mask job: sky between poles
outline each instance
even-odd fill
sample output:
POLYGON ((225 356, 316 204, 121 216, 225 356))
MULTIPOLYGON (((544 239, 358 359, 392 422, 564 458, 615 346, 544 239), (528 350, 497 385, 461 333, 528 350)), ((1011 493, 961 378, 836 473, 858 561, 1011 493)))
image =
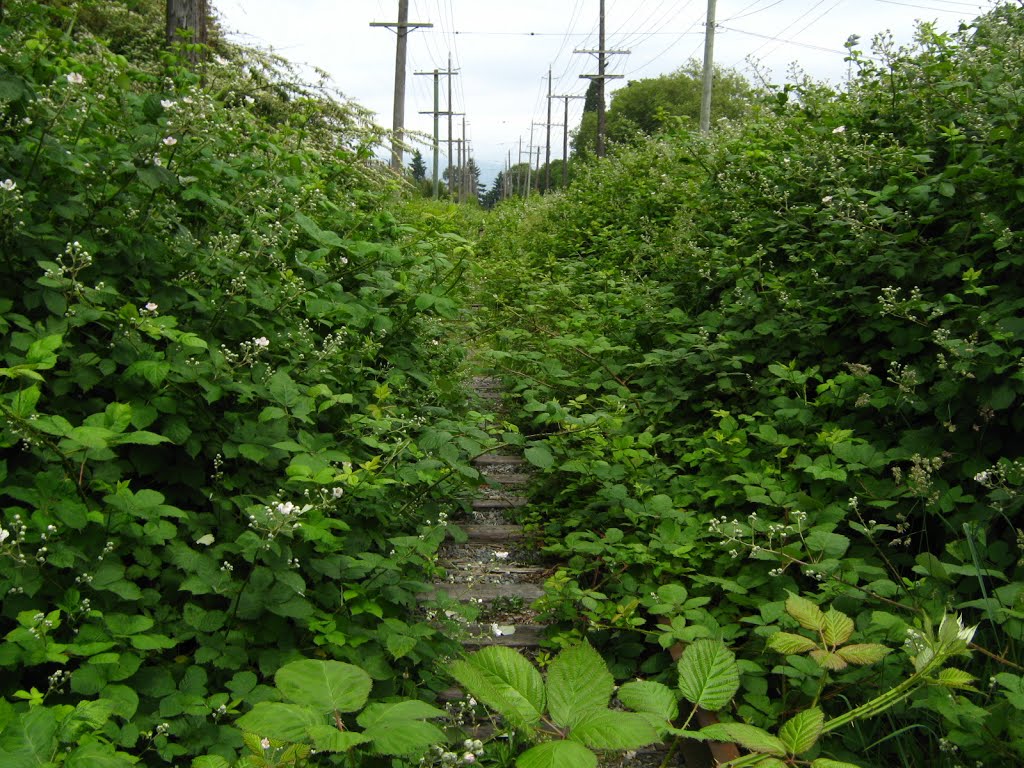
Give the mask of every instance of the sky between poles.
MULTIPOLYGON (((582 94, 589 83, 578 75, 596 72, 595 56, 573 53, 574 49, 597 49, 598 0, 410 0, 410 22, 431 22, 434 27, 409 32, 406 129, 431 134, 433 105, 432 77, 412 75, 415 71, 446 70, 449 52, 458 75, 453 80, 453 112, 466 112, 467 136, 484 181, 488 184, 509 159, 518 162, 520 139, 525 160, 532 124, 546 121, 547 67, 553 68, 554 94, 582 94)), ((843 44, 851 34, 860 35, 864 51, 875 34, 890 29, 897 41, 911 40, 916 20, 935 21, 941 30, 952 30, 997 4, 991 0, 717 0, 716 62, 755 78, 750 62, 754 60, 770 82, 784 82, 792 62, 817 79, 842 82, 848 71, 843 44)), ((325 69, 343 93, 376 113, 378 122, 390 128, 394 74, 395 36, 389 29, 368 26, 372 21, 395 22, 398 3, 392 0, 212 0, 231 39, 272 49, 294 62, 325 69)), ((610 92, 630 81, 670 73, 694 58, 702 58, 706 0, 606 0, 607 48, 629 50, 630 54, 610 56, 608 72, 626 76, 609 83, 610 92)), ((570 101, 569 130, 578 126, 583 101, 570 101)), ((552 128, 552 159, 561 157, 562 127, 552 128)), ((545 127, 533 126, 533 144, 544 146, 545 127)), ((563 102, 558 100, 552 113, 553 123, 563 123, 563 102)), ((446 120, 442 119, 442 150, 446 149, 446 120)), ((461 118, 456 118, 455 137, 461 137, 461 118)), ((447 109, 446 93, 442 91, 441 110, 447 109)), ((429 165, 430 148, 421 148, 429 165)))

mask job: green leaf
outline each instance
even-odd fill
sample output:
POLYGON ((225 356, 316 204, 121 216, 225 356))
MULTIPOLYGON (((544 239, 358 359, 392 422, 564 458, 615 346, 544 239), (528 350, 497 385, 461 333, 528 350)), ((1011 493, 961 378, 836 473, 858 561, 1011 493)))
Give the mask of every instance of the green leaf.
POLYGON ((238 453, 245 458, 255 462, 260 462, 269 455, 269 451, 266 447, 254 444, 247 443, 243 443, 238 446, 238 453))
POLYGON ((13 395, 11 403, 11 409, 15 416, 25 419, 32 415, 41 393, 38 387, 34 386, 19 391, 13 395))
POLYGON ((273 702, 258 702, 252 710, 241 717, 235 723, 237 727, 260 736, 292 743, 304 743, 308 737, 308 730, 324 724, 325 719, 319 710, 296 704, 273 702))
POLYGON ((90 742, 78 747, 67 756, 63 768, 131 768, 137 764, 135 758, 123 753, 117 752, 114 746, 97 742, 90 742))
POLYGON ((818 758, 811 762, 811 768, 859 768, 861 767, 851 763, 825 758, 818 758))
POLYGON ((971 684, 976 678, 965 671, 955 668, 949 667, 941 670, 937 677, 937 682, 941 685, 948 687, 972 691, 978 690, 971 684))
POLYGON ((308 735, 317 750, 332 752, 346 752, 355 746, 371 741, 366 735, 350 731, 341 731, 336 726, 324 724, 308 729, 308 735))
POLYGON ((785 632, 777 632, 769 637, 767 644, 768 648, 777 652, 787 655, 805 653, 814 649, 818 648, 817 643, 813 640, 804 636, 785 632))
POLYGON ((139 430, 137 431, 119 434, 109 442, 113 445, 127 444, 150 445, 155 445, 170 442, 169 438, 163 436, 152 432, 139 430))
POLYGON ((377 724, 387 721, 395 721, 422 720, 447 717, 447 713, 425 702, 414 700, 371 704, 357 716, 357 722, 360 726, 367 729, 377 724))
POLYGON ((221 756, 215 755, 207 755, 196 758, 192 761, 191 768, 230 768, 230 762, 221 756))
POLYGON ((834 647, 846 643, 852 635, 854 630, 854 623, 852 619, 842 612, 830 607, 824 616, 823 638, 828 645, 834 647))
POLYGON ((88 449, 100 449, 107 448, 112 441, 117 435, 110 430, 102 427, 90 426, 80 426, 72 429, 68 435, 67 439, 76 443, 81 447, 88 449))
POLYGON ((668 722, 674 720, 678 714, 678 706, 675 695, 667 686, 651 681, 632 681, 622 685, 616 695, 623 705, 634 711, 653 714, 668 722))
POLYGON ((813 530, 806 536, 806 545, 809 550, 820 553, 827 558, 842 558, 850 546, 849 538, 840 534, 821 530, 813 530))
POLYGON ((328 660, 300 660, 281 667, 275 674, 275 684, 284 697, 294 702, 301 703, 324 713, 357 711, 366 703, 372 684, 370 676, 360 668, 350 664, 328 660))
POLYGON ((286 372, 279 370, 270 379, 268 383, 268 389, 272 397, 282 406, 286 408, 293 408, 298 402, 301 396, 300 388, 286 372))
POLYGON ((722 642, 702 637, 686 648, 678 662, 679 678, 679 688, 688 701, 709 710, 719 710, 731 701, 739 686, 739 674, 734 654, 726 648, 722 642))
POLYGON ((313 220, 301 213, 296 212, 294 216, 295 220, 299 227, 309 235, 320 245, 337 248, 342 246, 346 243, 338 235, 333 232, 322 230, 313 220))
POLYGON ((819 648, 810 652, 809 656, 822 668, 834 671, 840 671, 844 669, 848 666, 847 662, 837 653, 819 648))
POLYGON ((875 663, 879 661, 891 652, 891 649, 885 646, 877 644, 853 644, 837 649, 836 653, 847 662, 858 665, 867 665, 875 663))
POLYGON ((34 368, 41 369, 48 369, 53 367, 56 362, 56 357, 54 353, 59 349, 62 343, 62 336, 58 334, 47 336, 34 341, 30 346, 26 355, 26 362, 32 364, 34 368))
POLYGON ((160 385, 166 378, 170 371, 171 365, 165 361, 151 360, 141 360, 133 363, 126 368, 124 374, 126 378, 139 377, 143 378, 155 387, 160 385))
POLYGON ((386 636, 385 644, 389 653, 397 660, 407 655, 414 650, 418 642, 416 638, 406 635, 391 633, 386 636))
POLYGON ((148 634, 144 635, 138 635, 130 637, 130 642, 133 647, 140 650, 163 650, 173 648, 177 646, 178 642, 167 636, 160 634, 148 634))
POLYGON ((598 764, 597 756, 588 749, 575 741, 560 740, 547 742, 533 747, 519 755, 516 761, 516 768, 596 768, 598 764))
POLYGON ((56 736, 58 727, 53 709, 41 706, 32 708, 18 715, 0 734, 0 763, 6 768, 36 768, 50 765, 50 759, 57 746, 56 736))
POLYGON ((135 635, 145 632, 152 628, 156 622, 150 617, 138 614, 133 615, 117 613, 110 613, 105 615, 103 620, 108 630, 114 637, 135 635))
POLYGON ((803 628, 815 631, 823 631, 825 622, 825 615, 820 608, 809 600, 791 592, 786 602, 786 610, 803 628))
POLYGON ((489 646, 463 659, 452 663, 449 668, 452 675, 471 694, 486 705, 498 711, 512 726, 530 729, 539 722, 544 711, 546 699, 543 679, 533 665, 514 650, 501 646, 489 646))
POLYGON ((816 744, 822 733, 824 722, 824 712, 816 707, 799 713, 784 724, 779 731, 779 737, 786 746, 790 754, 799 755, 809 750, 816 744))
POLYGON ((550 450, 545 445, 534 445, 525 449, 524 456, 531 464, 541 469, 548 469, 552 467, 554 463, 554 458, 550 450))
POLYGON ((158 189, 162 186, 169 188, 179 186, 179 182, 176 174, 161 166, 152 165, 148 165, 137 169, 136 173, 140 181, 147 187, 152 190, 158 189))
POLYGON ((550 714, 558 725, 573 728, 588 711, 607 707, 614 688, 614 679, 601 656, 587 642, 565 649, 549 664, 547 675, 547 697, 550 714))
POLYGON ((701 739, 725 742, 736 742, 750 751, 784 757, 787 753, 785 744, 778 738, 758 727, 740 723, 719 723, 702 728, 696 735, 701 739))
POLYGON ((391 755, 407 755, 420 753, 433 744, 444 743, 446 735, 437 725, 421 720, 399 719, 388 719, 379 722, 367 728, 364 733, 371 741, 376 752, 391 755))
POLYGON ((577 725, 571 729, 569 738, 594 749, 608 750, 633 749, 657 742, 660 738, 657 729, 641 714, 603 709, 598 709, 583 713, 577 721, 577 725))

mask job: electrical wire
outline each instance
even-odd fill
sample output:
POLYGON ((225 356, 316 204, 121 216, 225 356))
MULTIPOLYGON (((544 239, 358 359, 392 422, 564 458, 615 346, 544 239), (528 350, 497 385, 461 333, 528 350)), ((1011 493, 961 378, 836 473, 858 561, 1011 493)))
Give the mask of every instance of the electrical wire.
MULTIPOLYGON (((939 8, 912 3, 904 2, 900 2, 896 0, 875 0, 875 1, 883 4, 901 6, 915 8, 940 13, 959 14, 963 15, 963 11, 939 8)), ((966 3, 962 5, 970 7, 966 3)), ((977 8, 979 6, 973 6, 977 8)))
POLYGON ((845 50, 834 49, 812 44, 799 42, 794 40, 780 38, 776 36, 771 36, 730 27, 726 27, 722 25, 716 25, 718 29, 751 36, 771 42, 773 41, 785 44, 846 56, 848 52, 845 50))
POLYGON ((738 19, 749 17, 770 9, 782 3, 784 0, 776 0, 769 5, 752 11, 748 13, 746 11, 754 5, 755 3, 743 10, 737 15, 722 20, 722 23, 727 22, 734 21, 738 19))

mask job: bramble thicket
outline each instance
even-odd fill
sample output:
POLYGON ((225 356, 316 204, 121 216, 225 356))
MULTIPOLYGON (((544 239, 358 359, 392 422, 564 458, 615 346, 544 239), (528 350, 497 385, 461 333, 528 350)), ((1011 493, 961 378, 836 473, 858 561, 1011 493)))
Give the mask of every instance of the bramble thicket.
POLYGON ((212 36, 197 68, 187 44, 164 46, 161 2, 0 2, 0 410, 0 636, 0 764, 6 767, 519 765, 586 768, 612 751, 689 738, 738 744, 737 766, 1012 766, 1024 763, 1024 526, 1021 515, 1024 366, 1024 65, 1024 8, 1007 2, 950 35, 924 25, 907 48, 880 36, 868 53, 850 45, 851 80, 839 90, 803 78, 755 93, 745 112, 702 135, 666 116, 658 133, 576 164, 567 190, 500 203, 493 211, 425 200, 374 157, 387 134, 325 82, 309 84, 284 60, 212 36), (458 637, 459 607, 423 611, 422 593, 438 571, 438 550, 481 478, 471 458, 503 444, 521 445, 536 474, 522 518, 542 539, 553 569, 537 608, 549 623, 548 650, 531 659, 496 646, 466 655, 458 637), (501 721, 490 742, 454 727, 436 699, 455 680, 501 721), (466 378, 482 369, 504 377, 512 413, 505 424, 467 405, 466 378), (719 724, 698 728, 697 707, 718 712, 719 724))

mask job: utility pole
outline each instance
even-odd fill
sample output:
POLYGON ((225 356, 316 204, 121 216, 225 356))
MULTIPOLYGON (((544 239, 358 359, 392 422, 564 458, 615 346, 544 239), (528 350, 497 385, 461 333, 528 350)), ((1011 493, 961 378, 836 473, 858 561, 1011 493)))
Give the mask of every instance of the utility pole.
MULTIPOLYGON (((522 138, 520 135, 518 143, 518 157, 517 168, 519 168, 519 174, 521 177, 521 169, 523 153, 522 150, 522 138)), ((523 188, 522 179, 519 179, 518 187, 518 191, 521 196, 525 196, 525 192, 523 188)))
POLYGON ((411 28, 428 28, 434 26, 430 23, 408 23, 408 14, 409 0, 399 0, 398 22, 371 22, 370 27, 380 27, 395 28, 397 36, 393 115, 393 130, 391 168, 400 174, 403 164, 403 149, 407 48, 408 31, 411 28))
POLYGON ((585 53, 598 55, 598 74, 580 74, 581 79, 587 79, 598 82, 598 127, 596 143, 596 157, 605 157, 606 109, 606 92, 605 81, 612 79, 621 79, 623 75, 610 75, 606 73, 607 55, 628 54, 630 50, 607 50, 605 36, 606 27, 605 0, 600 0, 599 41, 599 48, 595 50, 575 50, 574 53, 585 53))
POLYGON ((452 113, 450 109, 445 113, 439 110, 440 90, 439 75, 450 75, 455 74, 449 68, 448 72, 436 69, 432 71, 414 72, 414 75, 432 75, 434 79, 434 111, 420 111, 420 114, 430 114, 434 116, 434 125, 433 132, 434 144, 433 167, 433 196, 436 200, 439 196, 439 152, 440 148, 439 129, 439 117, 446 114, 449 119, 449 152, 448 156, 449 180, 451 176, 451 119, 452 113))
MULTIPOLYGON (((545 126, 547 131, 546 155, 547 159, 547 168, 545 172, 545 191, 550 188, 550 155, 551 151, 550 134, 551 127, 561 127, 561 124, 555 124, 550 121, 550 99, 549 102, 549 112, 547 122, 541 123, 533 123, 534 126, 545 126)), ((541 165, 539 161, 539 152, 542 147, 539 144, 536 149, 538 153, 537 172, 537 185, 538 191, 541 191, 541 165)))
POLYGON ((526 185, 525 196, 529 198, 530 191, 532 187, 533 146, 533 136, 535 123, 531 122, 530 140, 527 152, 527 161, 528 169, 526 185))
POLYGON ((536 182, 537 190, 538 194, 542 194, 541 185, 540 163, 541 153, 541 147, 539 144, 535 149, 537 167, 536 172, 536 182))
POLYGON ((463 161, 460 166, 460 202, 465 202, 468 198, 467 169, 469 157, 469 149, 466 138, 466 120, 464 116, 462 118, 462 138, 460 146, 462 150, 463 161))
POLYGON ((425 112, 421 111, 420 114, 433 114, 433 154, 432 177, 432 191, 433 199, 438 199, 439 195, 439 179, 438 175, 439 167, 439 80, 440 74, 439 70, 435 68, 432 72, 414 72, 414 75, 433 75, 433 112, 425 112))
POLYGON ((549 64, 548 79, 547 110, 546 153, 545 186, 546 191, 550 189, 550 173, 551 151, 551 131, 552 123, 551 119, 552 99, 552 69, 549 64))
POLYGON ((585 99, 585 96, 575 95, 568 95, 563 94, 552 98, 560 98, 564 99, 564 119, 563 144, 562 187, 567 186, 568 178, 568 121, 569 117, 568 112, 570 99, 585 99))
POLYGON ((509 198, 509 191, 511 183, 511 180, 509 176, 512 166, 511 161, 511 149, 509 149, 507 157, 506 170, 503 179, 502 200, 509 198))
POLYGON ((452 86, 452 76, 459 73, 452 69, 451 60, 451 55, 449 52, 448 59, 447 78, 448 94, 448 107, 447 111, 448 119, 448 162, 449 198, 453 195, 454 187, 452 161, 453 155, 453 129, 452 118, 455 113, 453 113, 452 86))
POLYGON ((702 93, 700 115, 700 132, 707 133, 710 129, 711 103, 713 84, 714 54, 713 56, 715 30, 716 0, 708 0, 708 5, 705 35, 705 44, 703 68, 702 93))

